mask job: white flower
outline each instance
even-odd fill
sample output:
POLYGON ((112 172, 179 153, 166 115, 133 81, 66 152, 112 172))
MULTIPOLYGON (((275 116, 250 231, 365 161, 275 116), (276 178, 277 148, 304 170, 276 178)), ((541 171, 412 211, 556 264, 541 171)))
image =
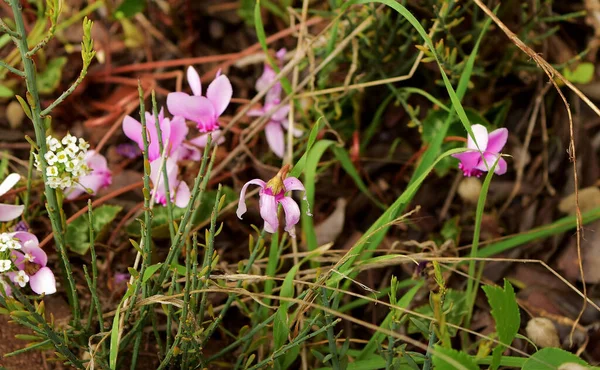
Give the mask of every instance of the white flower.
POLYGON ((46 168, 46 174, 49 178, 50 177, 58 176, 58 168, 55 166, 50 166, 46 168))
POLYGON ((12 264, 11 260, 0 260, 0 273, 3 272, 5 272, 9 270, 12 264))
POLYGON ((35 256, 30 255, 32 254, 26 253, 25 253, 23 257, 25 257, 23 258, 29 262, 33 262, 35 258, 35 256))
POLYGON ((6 246, 10 249, 21 249, 21 243, 19 243, 19 241, 12 239, 6 243, 6 246))
POLYGON ((29 276, 22 270, 21 269, 15 277, 14 277, 13 281, 19 285, 21 287, 25 287, 25 286, 29 281, 29 276))
POLYGON ((52 151, 55 151, 61 147, 60 141, 53 137, 49 136, 46 138, 47 146, 48 144, 48 149, 52 151))
POLYGON ((61 151, 56 154, 58 162, 61 163, 66 163, 69 159, 68 153, 65 152, 65 151, 61 151))
POLYGON ((75 144, 69 144, 66 149, 67 150, 68 150, 74 154, 75 154, 81 149, 75 144))
POLYGON ((80 138, 79 139, 79 148, 84 151, 87 151, 90 145, 84 139, 80 138))
POLYGON ((73 182, 71 178, 66 176, 62 178, 60 182, 60 187, 63 189, 65 189, 73 185, 73 182))
POLYGON ((7 233, 1 233, 0 236, 0 243, 4 243, 8 242, 12 240, 12 237, 7 233))
POLYGON ((56 189, 57 188, 60 186, 60 179, 56 177, 50 177, 52 178, 48 178, 47 184, 52 188, 56 189))
POLYGON ((64 146, 67 146, 71 144, 76 144, 77 142, 77 138, 69 134, 68 134, 64 137, 63 137, 62 141, 61 141, 64 146))
POLYGON ((48 165, 52 166, 53 165, 57 162, 57 158, 54 152, 47 152, 44 156, 48 164, 48 165))

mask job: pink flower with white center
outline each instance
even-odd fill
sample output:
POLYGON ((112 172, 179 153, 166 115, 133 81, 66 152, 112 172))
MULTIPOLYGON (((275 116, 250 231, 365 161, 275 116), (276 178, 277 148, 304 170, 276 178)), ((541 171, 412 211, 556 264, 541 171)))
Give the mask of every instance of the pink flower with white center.
MULTIPOLYGON (((163 108, 158 115, 159 125, 162 136, 163 145, 166 150, 167 156, 174 155, 180 148, 189 130, 183 117, 179 116, 175 116, 171 119, 165 117, 163 108)), ((145 112, 147 135, 149 144, 148 149, 148 153, 149 161, 153 161, 161 156, 159 148, 158 135, 153 114, 149 112, 145 112)), ((142 124, 130 116, 126 116, 123 122, 123 130, 126 136, 135 142, 142 151, 144 150, 144 144, 142 134, 142 124)))
MULTIPOLYGON (((171 158, 166 158, 166 168, 169 187, 169 191, 171 200, 177 207, 182 208, 186 207, 190 199, 190 190, 188 186, 185 182, 178 179, 178 167, 175 159, 171 158)), ((155 202, 163 205, 163 206, 167 204, 166 190, 161 162, 162 160, 159 158, 150 163, 150 170, 151 168, 150 178, 156 189, 155 202)))
POLYGON ((475 137, 468 136, 467 146, 468 150, 464 152, 451 155, 460 160, 459 169, 463 171, 465 177, 475 176, 479 177, 483 172, 487 172, 494 164, 498 159, 498 163, 495 169, 495 173, 499 175, 506 173, 507 169, 507 163, 501 156, 501 151, 507 142, 508 134, 508 130, 504 128, 497 129, 488 134, 487 130, 483 125, 478 124, 470 126, 475 137))
MULTIPOLYGON (((266 89, 275 79, 277 73, 274 70, 269 63, 265 63, 263 73, 257 80, 255 86, 256 90, 260 92, 266 89)), ((279 63, 280 68, 284 62, 284 58, 286 53, 286 49, 282 48, 276 53, 276 57, 279 63)))
POLYGON ((297 203, 290 197, 285 196, 285 192, 297 190, 300 191, 305 191, 303 184, 295 177, 286 177, 291 165, 286 165, 270 180, 266 184, 263 180, 257 179, 251 180, 244 185, 241 191, 237 211, 237 215, 241 220, 243 215, 247 210, 245 199, 245 194, 249 185, 256 185, 262 188, 259 193, 259 202, 260 214, 264 221, 264 228, 266 232, 273 233, 279 228, 278 205, 281 204, 283 208, 285 216, 285 230, 293 237, 295 237, 295 225, 300 221, 300 209, 297 203))
POLYGON ((18 232, 13 235, 21 243, 22 247, 11 252, 14 259, 14 263, 19 272, 10 272, 6 274, 13 282, 23 287, 28 283, 33 291, 37 294, 44 294, 48 295, 56 292, 56 281, 53 273, 47 265, 47 255, 39 246, 39 241, 35 235, 25 232, 18 232))
POLYGON ((76 198, 91 189, 91 194, 96 194, 101 189, 108 186, 112 183, 112 174, 108 167, 106 159, 104 156, 94 150, 88 150, 84 158, 85 163, 91 171, 86 175, 81 176, 77 184, 65 190, 66 198, 71 200, 76 198))
POLYGON ((193 93, 193 95, 181 92, 177 92, 169 93, 167 97, 167 106, 171 114, 184 117, 186 119, 196 122, 198 130, 204 133, 217 131, 219 127, 218 119, 228 106, 231 100, 233 91, 232 86, 228 78, 218 72, 216 78, 209 85, 206 92, 206 97, 202 96, 202 88, 200 78, 197 72, 193 67, 189 67, 187 71, 187 79, 193 93))
MULTIPOLYGON (((17 218, 23 213, 24 207, 23 205, 0 204, 0 222, 7 222, 17 218)), ((8 175, 0 185, 0 196, 5 194, 17 184, 20 179, 20 174, 12 173, 8 175)))

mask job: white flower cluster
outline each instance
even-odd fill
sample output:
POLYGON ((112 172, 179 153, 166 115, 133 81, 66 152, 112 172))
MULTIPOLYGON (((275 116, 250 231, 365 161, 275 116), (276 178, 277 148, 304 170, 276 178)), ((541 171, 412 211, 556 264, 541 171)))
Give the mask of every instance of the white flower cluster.
MULTIPOLYGON (((50 187, 64 189, 68 188, 76 184, 81 176, 87 175, 90 171, 89 167, 85 164, 85 156, 90 145, 83 139, 74 137, 68 133, 61 141, 51 136, 46 137, 46 142, 48 150, 44 156, 48 165, 46 169, 47 183, 50 187)), ((41 171, 41 165, 37 153, 35 156, 35 165, 37 169, 41 171)))
POLYGON ((21 244, 8 233, 0 233, 0 252, 3 259, 0 259, 0 273, 10 270, 12 265, 12 261, 7 258, 10 258, 10 250, 21 249, 21 244))

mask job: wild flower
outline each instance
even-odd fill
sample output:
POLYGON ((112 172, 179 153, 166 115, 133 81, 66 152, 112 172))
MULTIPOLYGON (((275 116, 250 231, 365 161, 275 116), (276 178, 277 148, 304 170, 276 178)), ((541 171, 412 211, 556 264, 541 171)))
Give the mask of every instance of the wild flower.
MULTIPOLYGON (((264 230, 270 233, 274 233, 279 228, 278 205, 281 204, 283 208, 285 216, 285 230, 293 237, 295 237, 295 225, 300 221, 300 210, 298 205, 290 196, 286 197, 285 193, 291 191, 306 191, 300 180, 294 177, 286 177, 291 167, 286 165, 270 180, 266 183, 260 179, 254 179, 247 182, 242 188, 240 195, 237 211, 237 215, 241 220, 243 215, 247 210, 245 199, 245 194, 249 185, 256 185, 260 187, 259 198, 259 204, 260 214, 264 221, 264 230)), ((306 199, 306 194, 303 198, 306 199)))
POLYGON ((507 142, 508 134, 508 130, 504 128, 497 129, 488 134, 487 129, 482 125, 476 124, 471 126, 474 137, 468 136, 467 145, 468 150, 464 152, 451 155, 460 160, 459 169, 463 171, 465 177, 475 176, 479 177, 483 172, 487 172, 494 164, 498 159, 498 163, 495 169, 495 173, 499 175, 506 173, 507 169, 507 163, 501 156, 501 151, 507 142))
POLYGON ((14 233, 6 233, 0 234, 0 250, 4 245, 5 251, 10 251, 10 256, 17 271, 10 271, 5 274, 16 284, 23 287, 28 283, 33 291, 37 294, 52 294, 56 292, 56 283, 54 275, 52 271, 47 265, 47 255, 39 246, 39 242, 36 236, 27 232, 18 232, 14 233))
MULTIPOLYGON (((75 137, 68 134, 61 141, 49 135, 46 139, 48 150, 44 155, 48 165, 46 168, 47 185, 55 189, 66 189, 78 183, 79 178, 87 174, 90 170, 85 163, 85 158, 89 145, 84 139, 75 137)), ((39 154, 34 154, 35 166, 41 172, 41 164, 39 158, 39 154)))
POLYGON ((112 174, 108 167, 106 159, 104 156, 94 150, 89 150, 86 154, 84 159, 86 166, 90 169, 89 173, 80 177, 78 182, 65 191, 66 197, 68 199, 74 199, 76 198, 85 192, 91 192, 91 194, 96 194, 100 189, 110 185, 112 182, 112 174))
POLYGON ((219 129, 218 119, 228 106, 231 100, 233 92, 231 83, 227 77, 217 72, 216 78, 209 84, 206 92, 206 96, 202 96, 202 88, 200 78, 196 70, 190 66, 187 71, 187 79, 193 94, 193 96, 183 92, 177 92, 169 93, 167 97, 167 106, 170 113, 174 115, 181 116, 196 123, 199 131, 203 133, 215 132, 219 129))
MULTIPOLYGON (((23 205, 0 204, 0 222, 7 222, 17 218, 23 213, 24 207, 23 205)), ((0 196, 4 195, 17 184, 20 179, 20 175, 15 173, 10 173, 4 180, 0 185, 0 196)))
MULTIPOLYGON (((181 116, 175 116, 171 119, 165 116, 162 108, 158 115, 159 125, 161 133, 163 145, 166 150, 167 156, 174 155, 180 148, 189 130, 186 124, 185 119, 181 116)), ((148 151, 148 157, 151 162, 161 156, 159 148, 158 135, 153 113, 145 112, 147 136, 149 142, 148 151)), ((137 144, 140 150, 144 150, 144 144, 142 134, 142 127, 141 123, 130 116, 126 116, 123 121, 122 127, 126 136, 137 144)))
MULTIPOLYGON (((285 137, 283 129, 289 130, 289 125, 288 114, 290 110, 290 105, 286 104, 272 113, 267 124, 265 126, 265 135, 270 148, 278 157, 282 158, 285 151, 285 137)), ((276 82, 267 92, 265 96, 265 102, 262 108, 249 110, 247 115, 251 117, 258 117, 266 115, 275 107, 279 105, 281 101, 282 86, 280 82, 276 82)), ((256 82, 255 87, 257 91, 263 91, 275 80, 276 74, 272 67, 267 63, 265 63, 263 73, 256 82)), ((277 52, 277 56, 281 64, 286 51, 284 48, 277 52)), ((302 131, 294 129, 293 134, 297 137, 302 136, 302 131)))
MULTIPOLYGON (((185 182, 178 179, 178 174, 179 170, 175 158, 166 158, 166 169, 169 186, 169 190, 171 201, 178 207, 182 208, 186 207, 190 199, 190 190, 188 186, 185 182)), ((163 206, 167 204, 167 199, 165 183, 161 165, 162 159, 157 159, 150 163, 150 170, 151 168, 150 178, 156 189, 155 202, 163 205, 163 206)))

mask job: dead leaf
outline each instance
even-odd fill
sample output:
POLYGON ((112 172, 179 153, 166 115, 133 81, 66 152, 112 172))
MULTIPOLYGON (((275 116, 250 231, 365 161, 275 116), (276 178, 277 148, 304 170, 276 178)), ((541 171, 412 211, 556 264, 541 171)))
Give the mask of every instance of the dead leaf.
MULTIPOLYGON (((591 210, 595 208, 600 207, 600 189, 594 186, 586 188, 579 190, 579 204, 581 212, 585 212, 591 210)), ((566 213, 570 215, 575 215, 576 211, 575 192, 563 198, 559 204, 558 208, 561 212, 566 213)))
POLYGON ((320 246, 330 242, 334 242, 342 231, 344 226, 345 212, 347 201, 343 198, 337 198, 336 207, 333 213, 329 217, 319 224, 315 226, 315 232, 317 240, 317 245, 320 246))

